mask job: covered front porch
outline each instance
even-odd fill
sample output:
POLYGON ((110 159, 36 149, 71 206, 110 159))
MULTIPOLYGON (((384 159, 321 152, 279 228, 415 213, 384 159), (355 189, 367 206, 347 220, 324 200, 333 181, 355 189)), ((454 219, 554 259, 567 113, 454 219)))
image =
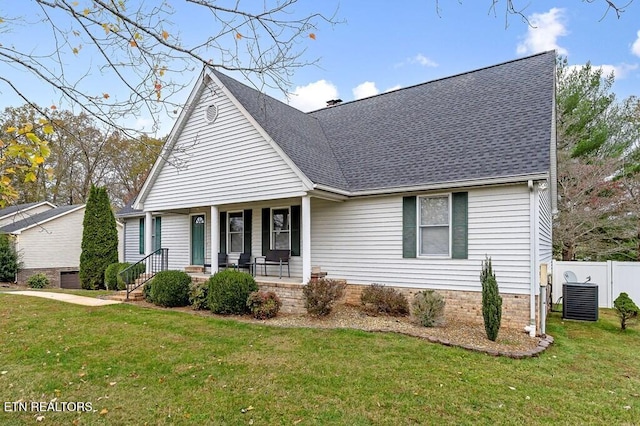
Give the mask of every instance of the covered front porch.
POLYGON ((185 270, 198 278, 207 278, 223 268, 241 266, 239 260, 245 259, 244 271, 251 272, 259 283, 275 283, 298 284, 306 283, 312 278, 311 235, 311 195, 296 197, 174 210, 145 212, 143 229, 145 253, 159 246, 169 249, 169 269, 185 270), (268 254, 274 251, 289 253, 288 265, 283 265, 281 270, 279 264, 269 263, 265 268, 262 263, 268 254), (246 268, 247 257, 251 266, 246 268))

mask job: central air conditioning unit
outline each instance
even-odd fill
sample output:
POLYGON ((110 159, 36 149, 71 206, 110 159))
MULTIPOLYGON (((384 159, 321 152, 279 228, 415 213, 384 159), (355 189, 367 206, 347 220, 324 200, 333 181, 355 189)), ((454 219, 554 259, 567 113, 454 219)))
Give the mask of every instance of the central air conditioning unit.
POLYGON ((598 321, 598 285, 593 283, 567 282, 563 284, 563 297, 563 319, 567 319, 587 321, 598 321))

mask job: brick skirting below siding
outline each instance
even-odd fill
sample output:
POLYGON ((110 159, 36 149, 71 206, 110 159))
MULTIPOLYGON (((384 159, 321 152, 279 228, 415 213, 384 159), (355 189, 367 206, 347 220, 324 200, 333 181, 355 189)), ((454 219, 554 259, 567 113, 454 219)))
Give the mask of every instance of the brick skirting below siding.
MULTIPOLYGON (((446 304, 445 311, 445 321, 450 322, 458 322, 478 324, 483 324, 482 309, 482 297, 481 292, 442 290, 437 290, 445 299, 446 304)), ((501 327, 520 329, 529 324, 530 300, 529 295, 503 294, 502 319, 501 327)), ((305 313, 303 293, 301 284, 269 282, 257 282, 261 291, 273 291, 279 296, 283 304, 281 310, 285 313, 305 313)), ((346 289, 345 295, 340 303, 356 306, 360 305, 360 295, 366 286, 349 284, 346 289)), ((406 296, 410 304, 415 294, 422 289, 393 287, 406 296)))
POLYGON ((66 272, 77 271, 80 269, 77 267, 61 267, 57 268, 35 268, 21 269, 18 271, 17 282, 20 285, 26 285, 28 278, 35 274, 42 273, 46 275, 49 280, 49 287, 56 288, 60 288, 60 272, 66 272))

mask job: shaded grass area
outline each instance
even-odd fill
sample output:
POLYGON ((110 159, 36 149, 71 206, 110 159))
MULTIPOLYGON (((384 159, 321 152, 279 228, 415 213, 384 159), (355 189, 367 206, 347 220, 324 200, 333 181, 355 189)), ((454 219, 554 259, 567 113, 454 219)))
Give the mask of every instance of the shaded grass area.
POLYGON ((94 412, 0 412, 0 425, 33 424, 38 415, 44 416, 42 424, 183 424, 412 424, 437 423, 474 424, 636 424, 640 418, 640 333, 636 324, 624 333, 620 331, 613 312, 603 310, 597 323, 562 321, 556 313, 549 319, 548 332, 556 338, 555 344, 540 357, 522 360, 499 358, 435 344, 407 336, 349 330, 286 329, 235 322, 165 310, 146 309, 131 305, 84 307, 37 298, 0 294, 0 401, 91 401, 94 412))

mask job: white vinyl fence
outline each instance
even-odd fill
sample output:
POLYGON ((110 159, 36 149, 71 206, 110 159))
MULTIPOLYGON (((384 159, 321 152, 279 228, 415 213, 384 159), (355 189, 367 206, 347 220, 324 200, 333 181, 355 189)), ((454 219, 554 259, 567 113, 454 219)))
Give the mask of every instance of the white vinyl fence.
POLYGON ((626 292, 635 303, 640 305, 640 262, 620 262, 616 261, 598 262, 563 261, 553 261, 553 274, 552 289, 553 301, 557 302, 562 295, 562 285, 565 281, 564 276, 564 271, 572 271, 576 276, 578 282, 586 282, 590 276, 589 282, 598 284, 598 297, 599 307, 612 308, 613 302, 622 292, 626 292))

